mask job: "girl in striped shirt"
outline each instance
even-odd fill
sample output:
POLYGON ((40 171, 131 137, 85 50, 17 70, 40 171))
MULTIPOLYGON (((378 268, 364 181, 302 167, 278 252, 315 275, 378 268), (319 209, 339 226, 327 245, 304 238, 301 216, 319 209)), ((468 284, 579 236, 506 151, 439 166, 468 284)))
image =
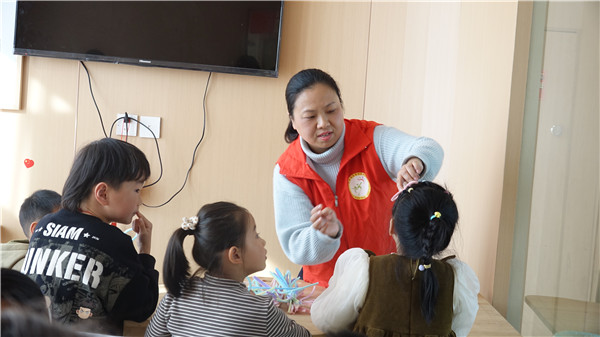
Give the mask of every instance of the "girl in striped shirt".
POLYGON ((285 313, 278 308, 269 297, 257 296, 248 291, 243 281, 247 275, 265 269, 266 255, 265 242, 256 231, 256 226, 253 216, 245 209, 229 202, 219 202, 202 206, 196 217, 185 218, 180 228, 175 231, 169 241, 165 257, 163 271, 163 279, 168 292, 162 300, 149 325, 145 337, 165 336, 311 336, 306 329, 287 317, 285 313), (194 239, 191 255, 195 261, 201 268, 193 274, 190 273, 190 267, 183 248, 183 241, 187 235, 193 235, 194 239), (200 271, 205 274, 199 277, 200 271))

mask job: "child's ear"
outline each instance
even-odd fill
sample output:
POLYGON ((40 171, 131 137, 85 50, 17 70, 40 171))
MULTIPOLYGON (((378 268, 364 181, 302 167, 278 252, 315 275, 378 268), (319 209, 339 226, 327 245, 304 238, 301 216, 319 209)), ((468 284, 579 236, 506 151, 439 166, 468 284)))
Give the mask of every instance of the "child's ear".
POLYGON ((108 203, 108 186, 105 182, 101 182, 97 184, 96 184, 93 190, 94 196, 94 197, 101 205, 106 206, 108 203))
POLYGON ((30 238, 33 235, 35 228, 37 225, 38 221, 35 221, 31 223, 29 231, 29 235, 26 237, 30 238))
POLYGON ((241 251, 238 247, 234 246, 233 246, 228 249, 227 256, 229 261, 233 264, 239 264, 243 263, 243 261, 241 251))
POLYGON ((389 231, 389 235, 392 236, 395 234, 394 229, 394 222, 393 218, 391 219, 390 220, 389 231))

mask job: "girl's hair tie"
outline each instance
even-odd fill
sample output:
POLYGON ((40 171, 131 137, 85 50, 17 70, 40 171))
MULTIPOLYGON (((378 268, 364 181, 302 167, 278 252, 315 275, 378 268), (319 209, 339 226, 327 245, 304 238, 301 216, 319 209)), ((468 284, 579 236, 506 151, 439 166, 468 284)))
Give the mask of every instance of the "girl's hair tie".
POLYGON ((181 228, 186 231, 191 230, 189 231, 194 231, 198 222, 198 217, 196 216, 194 216, 189 218, 183 217, 182 220, 181 228))
POLYGON ((439 218, 441 217, 441 213, 439 211, 435 211, 431 217, 430 216, 430 220, 433 220, 435 218, 439 218))
POLYGON ((413 188, 409 186, 411 186, 420 182, 416 180, 409 182, 405 185, 403 189, 402 189, 397 192, 392 196, 391 201, 395 201, 399 196, 400 194, 406 190, 408 193, 412 192, 413 188))
POLYGON ((423 271, 427 269, 430 269, 431 268, 431 264, 425 264, 427 265, 420 264, 418 267, 419 271, 423 271))

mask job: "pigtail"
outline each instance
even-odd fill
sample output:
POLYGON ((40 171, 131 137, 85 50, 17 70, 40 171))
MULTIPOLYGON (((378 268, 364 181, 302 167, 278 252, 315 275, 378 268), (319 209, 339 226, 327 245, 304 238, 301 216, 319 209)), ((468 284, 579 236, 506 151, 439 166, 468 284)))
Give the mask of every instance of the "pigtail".
POLYGON ((435 235, 435 222, 440 220, 437 218, 433 218, 429 221, 429 225, 424 228, 423 239, 423 256, 420 260, 420 264, 419 269, 423 272, 421 288, 421 310, 426 322, 431 323, 435 314, 435 307, 437 300, 439 289, 439 284, 436 276, 431 267, 435 235))
POLYGON ((190 268, 189 263, 185 255, 183 247, 183 242, 188 233, 180 228, 174 232, 169 241, 166 251, 163 267, 163 280, 168 292, 177 297, 180 297, 182 288, 185 282, 190 276, 190 268))

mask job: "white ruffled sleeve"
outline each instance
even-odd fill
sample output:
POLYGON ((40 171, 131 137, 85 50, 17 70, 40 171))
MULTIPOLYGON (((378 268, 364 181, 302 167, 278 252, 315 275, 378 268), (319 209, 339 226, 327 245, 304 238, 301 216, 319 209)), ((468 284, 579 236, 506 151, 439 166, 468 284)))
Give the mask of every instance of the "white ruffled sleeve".
POLYGON ((473 325, 479 308, 478 301, 478 294, 480 290, 480 285, 477 277, 474 271, 465 263, 457 259, 450 259, 446 261, 453 267, 455 276, 453 300, 453 306, 454 314, 452 322, 452 329, 458 337, 467 336, 473 325))
POLYGON ((314 324, 322 331, 326 333, 339 331, 351 328, 351 324, 355 322, 364 303, 369 284, 369 256, 363 249, 357 248, 352 248, 341 254, 335 265, 334 273, 329 282, 329 287, 319 296, 315 300, 311 307, 311 318, 314 324))

